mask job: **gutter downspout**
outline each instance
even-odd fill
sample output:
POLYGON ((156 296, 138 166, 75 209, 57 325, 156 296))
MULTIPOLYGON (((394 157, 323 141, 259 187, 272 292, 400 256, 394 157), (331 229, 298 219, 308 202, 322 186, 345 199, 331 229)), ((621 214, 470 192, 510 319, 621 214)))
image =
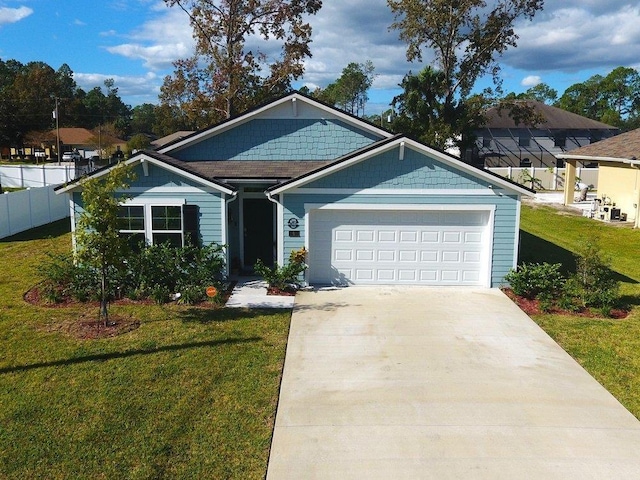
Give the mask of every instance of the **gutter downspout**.
POLYGON ((229 226, 228 221, 228 212, 229 204, 238 199, 238 192, 237 190, 231 193, 231 197, 225 200, 225 206, 224 219, 225 217, 224 226, 225 237, 223 240, 223 244, 226 244, 225 248, 226 252, 225 256, 226 258, 225 275, 228 277, 230 273, 230 262, 228 244, 228 230, 229 226))
POLYGON ((277 221, 276 230, 276 261, 279 266, 284 266, 284 228, 283 224, 284 220, 284 207, 282 203, 280 203, 279 199, 275 199, 269 191, 265 191, 266 198, 276 205, 276 223, 277 221))

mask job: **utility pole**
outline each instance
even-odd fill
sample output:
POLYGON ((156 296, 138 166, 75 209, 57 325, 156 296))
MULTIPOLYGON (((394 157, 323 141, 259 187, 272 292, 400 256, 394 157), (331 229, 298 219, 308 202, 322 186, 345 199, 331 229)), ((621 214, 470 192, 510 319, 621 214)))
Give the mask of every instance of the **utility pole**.
POLYGON ((58 102, 59 100, 57 96, 55 98, 55 106, 54 117, 56 121, 56 129, 57 143, 56 148, 58 164, 59 166, 61 163, 60 147, 59 124, 59 117, 58 102))

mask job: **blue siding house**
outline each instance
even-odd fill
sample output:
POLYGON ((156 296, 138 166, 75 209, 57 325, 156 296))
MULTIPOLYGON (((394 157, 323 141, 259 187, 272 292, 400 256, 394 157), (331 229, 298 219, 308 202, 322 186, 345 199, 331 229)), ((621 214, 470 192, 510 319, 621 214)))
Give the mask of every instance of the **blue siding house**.
MULTIPOLYGON (((226 246, 227 264, 249 270, 258 258, 269 264, 284 264, 292 250, 308 249, 306 281, 311 284, 369 285, 374 284, 501 286, 506 273, 517 263, 521 195, 532 195, 531 190, 406 137, 394 134, 294 91, 249 112, 161 147, 158 151, 142 151, 125 161, 136 169, 137 179, 126 193, 129 199, 123 203, 124 233, 144 238, 148 243, 171 242, 179 245, 191 238, 203 244, 216 243, 226 246)), ((73 224, 82 207, 80 197, 82 179, 58 188, 57 193, 69 193, 73 224)), ((109 170, 94 172, 94 177, 109 170)))

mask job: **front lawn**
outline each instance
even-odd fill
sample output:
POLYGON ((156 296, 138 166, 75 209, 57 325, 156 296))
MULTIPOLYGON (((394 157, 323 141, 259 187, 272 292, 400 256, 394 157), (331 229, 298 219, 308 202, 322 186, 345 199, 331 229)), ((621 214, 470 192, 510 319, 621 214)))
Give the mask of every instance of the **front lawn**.
POLYGON ((633 307, 630 316, 623 320, 597 319, 560 315, 534 315, 534 320, 639 419, 640 415, 640 231, 613 224, 607 224, 568 214, 550 207, 523 205, 521 219, 521 234, 520 261, 535 262, 563 263, 569 271, 575 267, 572 252, 579 250, 580 243, 590 238, 597 238, 604 251, 612 257, 612 267, 620 275, 622 300, 633 307))
POLYGON ((25 303, 22 296, 37 280, 37 269, 46 251, 63 252, 71 248, 67 220, 0 242, 0 428, 0 478, 223 478, 261 478, 265 476, 290 317, 289 311, 213 309, 166 305, 113 305, 111 311, 122 317, 139 319, 141 327, 116 337, 97 340, 79 340, 65 333, 70 322, 97 314, 97 306, 38 307, 25 303))

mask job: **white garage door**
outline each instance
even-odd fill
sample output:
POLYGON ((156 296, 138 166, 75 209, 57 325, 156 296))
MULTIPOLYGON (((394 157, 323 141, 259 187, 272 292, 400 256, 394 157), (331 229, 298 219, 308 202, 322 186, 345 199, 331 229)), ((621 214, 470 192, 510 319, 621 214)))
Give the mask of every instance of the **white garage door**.
POLYGON ((382 284, 462 285, 488 285, 490 249, 488 228, 490 213, 486 211, 407 211, 327 210, 319 209, 310 211, 309 254, 309 281, 313 284, 351 284, 355 285, 382 284))

